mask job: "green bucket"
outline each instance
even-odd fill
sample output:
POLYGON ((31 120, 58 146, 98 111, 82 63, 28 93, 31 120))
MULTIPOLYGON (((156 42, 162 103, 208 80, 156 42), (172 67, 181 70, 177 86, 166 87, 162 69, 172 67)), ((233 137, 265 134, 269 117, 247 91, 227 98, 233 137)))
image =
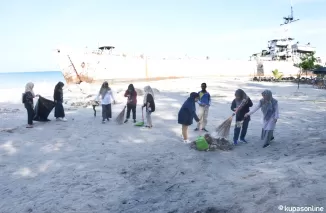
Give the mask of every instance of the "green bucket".
POLYGON ((195 140, 197 150, 202 151, 207 151, 205 150, 209 149, 209 145, 206 140, 203 136, 199 136, 196 140, 196 142, 195 140))

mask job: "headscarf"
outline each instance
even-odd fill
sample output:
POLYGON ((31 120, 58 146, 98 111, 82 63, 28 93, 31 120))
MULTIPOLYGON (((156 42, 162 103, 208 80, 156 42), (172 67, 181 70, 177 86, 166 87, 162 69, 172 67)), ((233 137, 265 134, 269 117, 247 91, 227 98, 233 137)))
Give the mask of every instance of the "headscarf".
POLYGON ((197 92, 193 92, 191 93, 189 98, 190 98, 194 99, 199 98, 199 94, 197 92))
POLYGON ((31 92, 34 97, 35 95, 33 90, 34 86, 34 83, 30 82, 26 84, 25 89, 25 94, 27 92, 31 92))
POLYGON ((107 92, 111 90, 111 88, 109 86, 107 81, 105 81, 102 85, 100 89, 99 94, 101 95, 102 99, 103 99, 107 92))
POLYGON ((54 89, 54 99, 56 95, 56 93, 60 93, 60 99, 63 99, 63 91, 64 83, 60 81, 60 82, 57 83, 54 89))
POLYGON ((54 90, 57 91, 61 91, 61 93, 64 86, 64 83, 60 81, 60 82, 57 83, 54 90))
POLYGON ((275 105, 277 104, 277 100, 272 97, 272 92, 270 90, 266 90, 262 92, 263 97, 264 96, 260 101, 261 106, 261 110, 263 113, 265 122, 266 121, 268 121, 272 116, 275 112, 275 105))
POLYGON ((154 100, 154 93, 151 87, 148 85, 149 86, 145 86, 144 89, 145 94, 144 97, 143 103, 146 104, 147 102, 147 95, 149 94, 153 95, 152 96, 154 100))
POLYGON ((133 84, 129 84, 128 89, 129 92, 131 92, 135 91, 134 85, 133 84))
POLYGON ((130 96, 129 97, 129 98, 127 99, 132 100, 132 98, 134 94, 135 89, 133 84, 129 84, 128 88, 127 92, 128 91, 130 96))
POLYGON ((247 101, 248 97, 245 92, 241 89, 239 89, 235 91, 235 96, 239 96, 241 98, 239 99, 236 98, 235 100, 236 104, 236 107, 239 107, 240 106, 242 102, 247 101))

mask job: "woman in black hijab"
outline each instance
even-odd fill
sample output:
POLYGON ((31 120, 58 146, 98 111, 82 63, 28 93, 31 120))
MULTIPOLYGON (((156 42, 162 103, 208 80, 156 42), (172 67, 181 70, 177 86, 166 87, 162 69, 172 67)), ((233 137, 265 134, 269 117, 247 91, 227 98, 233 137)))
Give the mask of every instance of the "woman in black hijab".
POLYGON ((54 94, 55 110, 54 115, 57 120, 66 121, 65 114, 63 106, 63 91, 64 83, 62 82, 58 82, 56 86, 55 85, 54 94))

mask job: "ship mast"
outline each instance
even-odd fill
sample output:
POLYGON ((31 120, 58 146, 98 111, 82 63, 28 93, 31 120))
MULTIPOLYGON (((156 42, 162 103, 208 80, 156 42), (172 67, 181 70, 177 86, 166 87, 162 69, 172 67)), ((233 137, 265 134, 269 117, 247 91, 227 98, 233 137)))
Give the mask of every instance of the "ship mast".
POLYGON ((290 15, 287 17, 283 17, 284 21, 284 23, 282 24, 280 24, 280 26, 289 24, 293 22, 300 20, 298 19, 294 19, 293 15, 293 11, 292 0, 290 0, 291 8, 291 15, 290 15))

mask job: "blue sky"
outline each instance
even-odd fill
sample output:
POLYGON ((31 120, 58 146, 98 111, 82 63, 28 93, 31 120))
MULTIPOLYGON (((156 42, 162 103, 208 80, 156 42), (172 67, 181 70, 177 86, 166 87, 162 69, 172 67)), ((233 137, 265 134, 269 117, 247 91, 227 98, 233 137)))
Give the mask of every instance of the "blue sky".
MULTIPOLYGON (((97 48, 98 43, 105 45, 114 45, 121 51, 154 54, 208 56, 212 57, 246 59, 253 53, 267 47, 267 41, 275 37, 283 16, 290 15, 290 0, 274 0, 270 1, 248 0, 244 1, 226 0, 104 0, 57 0, 53 1, 35 0, 12 0, 0 2, 0 45, 2 49, 0 53, 1 63, 0 72, 10 72, 59 70, 53 55, 53 50, 62 45, 77 48, 97 48)), ((293 0, 295 18, 300 18, 300 21, 292 24, 291 31, 294 37, 302 43, 310 43, 318 48, 316 53, 326 57, 326 0, 293 0)))

